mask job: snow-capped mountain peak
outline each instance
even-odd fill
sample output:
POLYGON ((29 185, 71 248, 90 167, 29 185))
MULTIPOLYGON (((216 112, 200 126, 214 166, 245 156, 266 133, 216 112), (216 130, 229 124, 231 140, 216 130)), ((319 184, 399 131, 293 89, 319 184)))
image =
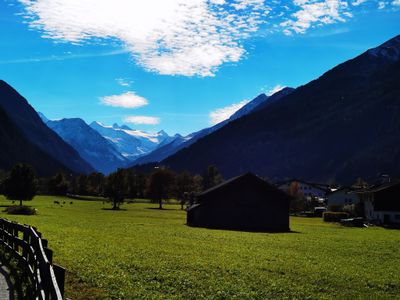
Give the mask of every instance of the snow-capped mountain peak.
POLYGON ((126 125, 119 125, 116 123, 111 126, 95 121, 90 124, 90 126, 101 134, 105 138, 115 145, 118 150, 128 159, 133 160, 154 150, 160 145, 173 141, 174 137, 169 136, 166 132, 162 130, 156 133, 147 132, 139 130, 132 129, 126 125))

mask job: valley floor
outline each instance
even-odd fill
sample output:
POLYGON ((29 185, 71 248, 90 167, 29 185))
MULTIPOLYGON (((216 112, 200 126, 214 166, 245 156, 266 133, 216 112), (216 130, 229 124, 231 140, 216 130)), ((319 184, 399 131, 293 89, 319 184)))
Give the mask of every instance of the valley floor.
MULTIPOLYGON (((121 211, 104 210, 110 206, 101 202, 74 200, 51 196, 39 196, 27 204, 37 208, 39 214, 35 216, 12 216, 1 212, 0 216, 37 227, 49 241, 49 247, 54 250, 54 261, 67 269, 66 296, 72 299, 124 298, 130 299, 219 299, 316 298, 400 298, 400 230, 389 230, 377 227, 363 228, 348 228, 333 224, 324 223, 319 219, 292 217, 291 222, 292 233, 256 233, 192 228, 185 225, 185 212, 177 205, 166 205, 164 210, 155 209, 156 205, 145 203, 124 205, 121 211), (53 204, 56 199, 61 205, 53 204)), ((0 196, 0 206, 10 205, 9 201, 0 196)))

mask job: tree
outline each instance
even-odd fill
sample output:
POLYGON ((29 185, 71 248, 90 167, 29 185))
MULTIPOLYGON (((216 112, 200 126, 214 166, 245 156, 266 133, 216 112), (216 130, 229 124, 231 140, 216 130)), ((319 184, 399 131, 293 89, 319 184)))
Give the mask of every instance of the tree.
POLYGON ((151 199, 157 201, 159 204, 159 209, 162 209, 162 200, 168 198, 171 191, 172 184, 174 180, 174 173, 167 169, 158 169, 152 173, 149 180, 148 193, 151 199))
POLYGON ((181 208, 183 211, 184 204, 188 202, 189 198, 189 193, 193 191, 194 189, 194 183, 193 178, 190 173, 186 172, 182 172, 176 176, 175 185, 175 191, 177 199, 180 203, 181 204, 181 208))
POLYGON ((49 180, 48 185, 48 189, 51 194, 58 195, 64 195, 68 192, 69 186, 69 182, 68 182, 64 173, 60 172, 53 177, 49 180))
POLYGON ((222 176, 216 166, 212 165, 210 165, 205 171, 202 176, 203 178, 202 186, 203 184, 203 190, 206 190, 219 184, 223 182, 224 181, 222 176))
POLYGON ((87 192, 89 195, 98 196, 102 195, 104 193, 105 177, 102 173, 92 172, 87 178, 87 192))
POLYGON ((109 198, 113 205, 112 209, 115 210, 119 209, 120 204, 124 202, 125 196, 126 183, 124 170, 119 168, 116 172, 109 174, 107 178, 106 179, 105 192, 105 196, 109 198))
POLYGON ((80 195, 86 195, 88 194, 87 183, 87 175, 83 174, 81 174, 76 178, 77 190, 77 194, 80 195))
POLYGON ((24 164, 16 164, 12 169, 8 177, 4 181, 3 186, 4 190, 4 194, 8 200, 19 200, 22 207, 22 201, 31 201, 36 194, 37 190, 37 182, 34 170, 30 165, 24 164))
POLYGON ((3 191, 3 185, 4 181, 7 177, 7 173, 4 170, 0 169, 0 194, 1 194, 5 193, 3 191))
POLYGON ((136 173, 134 169, 126 169, 125 172, 126 172, 127 190, 127 197, 131 199, 136 199, 141 192, 139 190, 139 181, 140 179, 136 173))

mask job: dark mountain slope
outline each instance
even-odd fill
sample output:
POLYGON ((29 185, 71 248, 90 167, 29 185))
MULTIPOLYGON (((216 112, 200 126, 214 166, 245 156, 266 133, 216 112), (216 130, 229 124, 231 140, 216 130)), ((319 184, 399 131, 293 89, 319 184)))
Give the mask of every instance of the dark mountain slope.
POLYGON ((6 112, 8 116, 13 122, 24 134, 28 140, 72 170, 73 171, 79 173, 87 173, 93 171, 93 168, 85 161, 81 158, 77 152, 53 131, 44 124, 37 113, 29 104, 26 99, 22 97, 19 93, 6 83, 0 80, 0 107, 6 112))
POLYGON ((372 178, 383 172, 395 175, 400 175, 400 74, 400 35, 386 43, 336 67, 319 78, 297 89, 290 94, 258 111, 230 123, 194 144, 162 162, 178 170, 187 169, 197 173, 210 164, 216 164, 225 176, 229 177, 250 170, 260 175, 275 178, 294 177, 322 181, 336 180, 347 183, 358 177, 372 178))
POLYGON ((208 128, 203 129, 197 132, 191 134, 186 137, 179 137, 168 144, 159 147, 150 153, 137 159, 132 165, 133 166, 153 162, 158 162, 174 154, 180 150, 186 148, 213 132, 224 126, 230 122, 253 112, 261 109, 291 93, 295 89, 287 87, 267 97, 265 94, 261 94, 248 103, 236 112, 228 119, 208 128))
POLYGON ((69 171, 62 164, 33 144, 27 139, 19 128, 12 122, 3 109, 0 108, 0 169, 9 170, 14 164, 20 162, 32 164, 39 176, 50 176, 61 170, 69 171))

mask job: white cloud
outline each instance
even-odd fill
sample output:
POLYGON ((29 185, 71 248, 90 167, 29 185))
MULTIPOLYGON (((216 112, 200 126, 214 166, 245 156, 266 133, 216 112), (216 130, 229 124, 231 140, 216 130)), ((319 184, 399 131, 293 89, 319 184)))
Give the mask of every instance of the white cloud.
POLYGON ((230 2, 223 0, 150 0, 143 1, 119 0, 18 0, 24 5, 25 11, 24 16, 32 28, 41 30, 44 37, 73 43, 96 42, 100 39, 112 39, 123 42, 124 48, 130 51, 135 61, 146 69, 162 74, 193 76, 213 76, 219 66, 225 63, 239 61, 245 52, 241 42, 258 28, 267 9, 264 5, 264 0, 237 0, 230 2))
POLYGON ((209 113, 209 124, 214 125, 223 121, 227 119, 231 116, 237 111, 249 102, 249 100, 244 100, 240 102, 232 104, 228 106, 221 108, 219 108, 209 113))
POLYGON ((36 63, 52 61, 61 61, 77 59, 81 59, 97 57, 102 57, 119 55, 127 53, 127 50, 122 49, 120 50, 115 50, 106 52, 94 53, 79 53, 75 54, 70 52, 65 53, 62 55, 54 55, 39 57, 24 58, 9 60, 0 60, 0 64, 15 64, 36 63))
POLYGON ((382 1, 381 1, 379 2, 378 3, 378 9, 384 9, 386 6, 386 2, 382 1))
POLYGON ((144 106, 148 104, 148 103, 147 99, 137 95, 134 92, 130 91, 125 93, 118 95, 105 96, 100 98, 100 102, 105 105, 116 107, 131 108, 136 108, 144 106))
POLYGON ((127 78, 117 78, 115 79, 118 84, 123 87, 130 87, 133 82, 133 81, 127 78))
POLYGON ((392 5, 396 6, 400 6, 400 0, 394 0, 392 3, 392 5))
POLYGON ((358 6, 363 3, 367 1, 368 0, 356 0, 351 3, 353 6, 358 6))
POLYGON ((137 124, 150 125, 156 125, 160 123, 160 119, 158 117, 142 116, 128 116, 124 118, 124 122, 139 125, 137 124))
POLYGON ((348 3, 346 1, 336 0, 294 0, 293 3, 301 9, 292 14, 290 18, 279 25, 284 27, 284 33, 288 35, 295 33, 304 33, 310 28, 338 22, 344 22, 347 20, 344 18, 353 16, 347 11, 348 7, 348 3))
POLYGON ((270 96, 281 90, 285 88, 285 86, 279 85, 279 84, 270 89, 267 93, 268 96, 270 96))

